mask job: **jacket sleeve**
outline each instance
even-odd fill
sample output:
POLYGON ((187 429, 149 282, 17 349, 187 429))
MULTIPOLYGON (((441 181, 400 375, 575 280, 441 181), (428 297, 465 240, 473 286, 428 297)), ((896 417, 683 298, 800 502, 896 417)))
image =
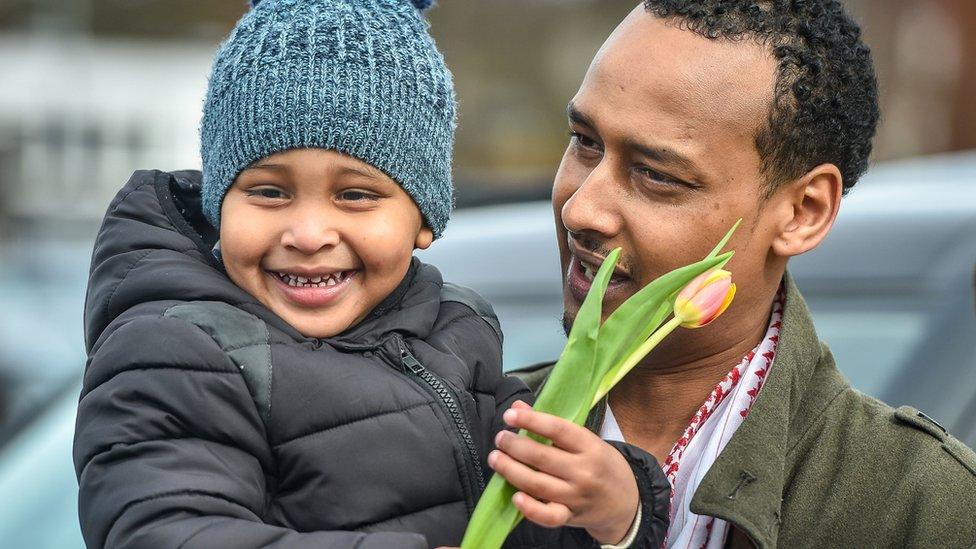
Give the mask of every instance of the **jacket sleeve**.
POLYGON ((241 374, 215 342, 197 326, 176 318, 145 316, 131 319, 103 337, 91 353, 78 409, 73 456, 79 483, 79 512, 82 532, 88 547, 181 547, 384 548, 389 547, 426 548, 424 536, 402 533, 313 532, 303 533, 263 522, 269 499, 265 479, 273 464, 264 426, 241 374))
MULTIPOLYGON (((628 549, 659 549, 664 543, 669 524, 670 498, 670 485, 656 459, 645 451, 635 446, 621 442, 608 441, 624 456, 634 473, 637 482, 641 508, 641 517, 635 539, 628 549)), ((508 549, 547 548, 599 548, 600 544, 589 535, 585 529, 568 527, 553 529, 542 527, 524 519, 509 537, 504 546, 508 549)))
MULTIPOLYGON (((663 545, 669 525, 670 485, 661 467, 651 454, 633 445, 616 441, 607 441, 610 445, 620 451, 631 467, 636 479, 642 512, 637 535, 630 549, 658 549, 663 545)), ((515 529, 505 544, 506 548, 525 548, 534 547, 564 548, 583 547, 592 548, 600 546, 584 529, 565 527, 557 529, 549 529, 524 520, 515 529)), ((501 419, 502 414, 515 400, 520 399, 530 404, 534 404, 534 396, 522 380, 513 376, 502 376, 496 392, 498 405, 494 433, 507 427, 501 419)))

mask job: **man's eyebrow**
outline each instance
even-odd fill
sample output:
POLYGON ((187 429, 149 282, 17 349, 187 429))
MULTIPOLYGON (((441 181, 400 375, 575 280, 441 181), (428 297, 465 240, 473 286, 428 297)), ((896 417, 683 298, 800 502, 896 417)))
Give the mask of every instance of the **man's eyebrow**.
POLYGON ((690 159, 674 150, 665 146, 655 147, 647 145, 631 138, 627 138, 623 142, 625 146, 656 162, 669 165, 673 165, 686 170, 694 171, 696 167, 695 163, 690 159))
POLYGON ((572 122, 583 125, 589 128, 595 128, 595 126, 590 118, 578 109, 574 102, 572 101, 568 103, 566 111, 568 119, 572 122))
MULTIPOLYGON (((673 165, 685 170, 694 171, 696 166, 693 161, 671 148, 664 146, 655 147, 640 142, 632 138, 628 138, 623 141, 624 146, 635 151, 652 160, 664 164, 673 165)), ((585 114, 571 101, 567 106, 567 117, 574 123, 595 129, 595 125, 590 117, 585 114)))

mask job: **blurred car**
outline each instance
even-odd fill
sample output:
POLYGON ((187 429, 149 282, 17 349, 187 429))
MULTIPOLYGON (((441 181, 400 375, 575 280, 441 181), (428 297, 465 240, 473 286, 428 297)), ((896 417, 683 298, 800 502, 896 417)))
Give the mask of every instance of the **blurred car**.
MULTIPOLYGON (((887 163, 875 167, 843 202, 842 211, 830 235, 820 249, 791 261, 790 268, 811 308, 821 338, 829 343, 840 367, 856 387, 893 405, 910 404, 923 410, 972 447, 976 442, 976 323, 973 294, 973 271, 976 249, 976 152, 887 163)), ((18 405, 23 419, 0 448, 0 536, 5 547, 55 548, 82 547, 76 508, 77 488, 70 455, 75 410, 85 358, 82 343, 81 313, 89 248, 83 251, 55 250, 56 255, 31 253, 12 263, 6 254, 0 264, 0 294, 7 309, 1 313, 0 377, 21 380, 13 396, 33 395, 18 405)), ((505 331, 505 367, 509 369, 556 357, 565 341, 561 325, 561 283, 550 202, 546 201, 464 209, 456 213, 444 238, 420 256, 440 268, 448 280, 477 289, 493 304, 505 331)))

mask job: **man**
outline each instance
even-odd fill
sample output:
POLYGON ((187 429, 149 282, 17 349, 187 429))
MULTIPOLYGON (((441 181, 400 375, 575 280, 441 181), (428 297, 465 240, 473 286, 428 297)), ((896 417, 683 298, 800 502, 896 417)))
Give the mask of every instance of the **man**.
MULTIPOLYGON (((607 438, 623 439, 649 451, 662 463, 673 485, 669 547, 968 547, 976 544, 976 455, 919 412, 906 407, 896 410, 853 390, 837 370, 827 347, 819 343, 807 308, 786 270, 789 258, 816 248, 828 235, 844 195, 865 171, 878 118, 877 88, 869 50, 859 39, 859 29, 837 1, 647 0, 628 15, 597 54, 568 110, 571 139, 554 182, 553 201, 564 280, 565 326, 571 326, 597 266, 614 247, 623 250, 605 299, 605 314, 660 274, 702 258, 739 217, 744 221, 729 245, 737 253, 729 265, 739 290, 729 311, 705 329, 676 331, 610 393, 589 418, 588 427, 607 438)), ((544 365, 517 373, 537 390, 552 368, 544 365)))

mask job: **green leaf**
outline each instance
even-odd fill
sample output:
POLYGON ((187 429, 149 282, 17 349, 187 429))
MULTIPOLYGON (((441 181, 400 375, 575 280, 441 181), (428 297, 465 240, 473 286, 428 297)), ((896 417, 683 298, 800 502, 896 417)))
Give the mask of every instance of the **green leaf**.
MULTIPOLYGON (((612 313, 600 330, 596 365, 595 369, 601 381, 606 378, 612 369, 620 364, 624 358, 633 353, 661 324, 670 313, 672 306, 669 298, 696 277, 720 264, 724 264, 732 255, 732 251, 722 255, 704 259, 696 263, 676 269, 654 280, 629 298, 612 313)), ((594 395, 598 387, 594 387, 594 395)))
POLYGON ((727 244, 730 239, 742 222, 740 217, 733 225, 729 231, 726 234, 706 257, 705 259, 716 257, 727 244))
MULTIPOLYGON (((591 288, 581 306, 569 335, 567 343, 551 375, 536 401, 534 408, 565 418, 573 418, 579 415, 580 408, 584 409, 583 420, 590 406, 586 396, 590 394, 591 386, 599 382, 599 378, 594 379, 593 369, 602 313, 602 304, 604 295, 620 252, 617 248, 610 253, 595 276, 591 288)), ((462 549, 497 549, 523 517, 511 501, 516 489, 495 473, 491 478, 475 509, 461 544, 462 549)), ((551 444, 549 440, 524 430, 521 432, 542 443, 551 444)))
MULTIPOLYGON (((651 283, 626 301, 601 325, 603 298, 620 252, 619 248, 612 251, 602 264, 575 319, 565 347, 536 401, 534 409, 569 419, 581 425, 587 417, 594 396, 606 379, 612 379, 625 362, 651 335, 671 313, 675 297, 681 288, 701 273, 713 268, 722 268, 732 256, 731 252, 718 255, 742 220, 739 220, 705 259, 694 264, 674 270, 651 283)), ((490 480, 478 503, 461 544, 462 549, 498 549, 523 517, 511 501, 516 489, 495 473, 490 480)), ((524 431, 521 432, 547 445, 552 441, 524 431)))
POLYGON ((620 368, 642 345, 673 311, 674 301, 681 289, 697 276, 708 270, 724 268, 735 252, 720 253, 743 221, 740 217, 704 259, 696 263, 672 271, 650 283, 618 307, 601 328, 598 352, 598 363, 595 369, 601 380, 593 394, 599 392, 607 382, 615 378, 620 368), (642 324, 642 318, 648 318, 642 324))
MULTIPOLYGON (((601 329, 602 305, 604 295, 620 252, 619 248, 614 250, 608 255, 595 276, 591 287, 578 312, 569 335, 567 344, 564 350, 536 401, 534 408, 561 417, 573 420, 583 411, 584 417, 576 423, 581 425, 590 404, 586 398, 594 384, 598 384, 602 376, 597 376, 594 367, 596 363, 597 341, 601 329)), ((539 441, 545 440, 530 434, 539 441)))
POLYGON ((479 501, 466 530, 461 545, 461 549, 496 549, 501 547, 507 537, 523 517, 512 502, 512 498, 517 490, 512 486, 500 475, 496 473, 491 478, 479 501))

